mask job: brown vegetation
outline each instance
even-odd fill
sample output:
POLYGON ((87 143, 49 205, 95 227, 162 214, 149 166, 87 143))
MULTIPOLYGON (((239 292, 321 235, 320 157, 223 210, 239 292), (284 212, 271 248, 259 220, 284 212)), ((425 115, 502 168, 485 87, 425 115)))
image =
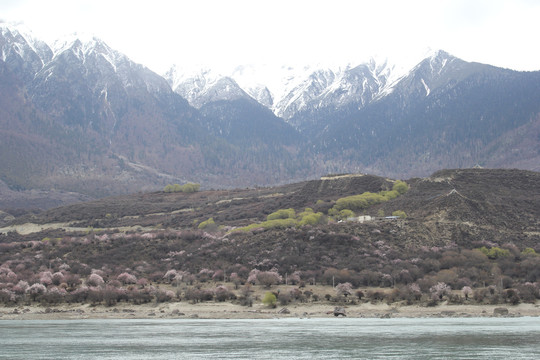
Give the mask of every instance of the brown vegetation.
POLYGON ((438 172, 430 178, 409 180, 410 190, 401 196, 369 207, 361 213, 374 218, 364 223, 334 220, 328 213, 338 199, 358 193, 391 191, 393 183, 387 179, 371 176, 340 177, 273 188, 187 193, 156 193, 117 197, 55 209, 41 213, 18 217, 13 223, 66 223, 67 228, 87 228, 82 232, 71 232, 61 228, 22 235, 5 228, 6 233, 0 236, 0 303, 9 304, 36 302, 47 304, 66 302, 113 305, 122 302, 141 304, 151 302, 186 301, 196 303, 208 301, 231 301, 248 306, 259 300, 253 289, 275 292, 276 301, 281 304, 327 301, 333 305, 372 302, 437 305, 441 302, 487 304, 534 302, 540 297, 540 185, 540 174, 524 171, 475 169, 438 172), (327 223, 281 228, 255 228, 246 232, 234 231, 239 227, 267 220, 268 215, 282 209, 293 209, 300 214, 307 206, 328 216, 327 223), (407 213, 407 219, 388 219, 376 216, 382 212, 388 214, 401 209, 407 213), (212 232, 198 228, 200 224, 210 218, 215 221, 212 232), (316 290, 319 285, 325 285, 324 294, 316 290))

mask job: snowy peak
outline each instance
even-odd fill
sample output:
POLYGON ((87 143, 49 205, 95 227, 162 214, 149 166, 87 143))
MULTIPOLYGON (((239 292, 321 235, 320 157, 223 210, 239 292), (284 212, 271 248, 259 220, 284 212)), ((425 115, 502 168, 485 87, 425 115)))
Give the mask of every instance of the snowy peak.
MULTIPOLYGON (((31 31, 22 25, 12 25, 0 23, 0 33, 2 50, 6 49, 10 47, 18 53, 21 57, 25 58, 26 55, 34 53, 40 58, 43 65, 51 59, 53 54, 51 48, 43 41, 37 39, 31 31)), ((2 59, 5 61, 4 51, 2 51, 2 59)))
POLYGON ((23 79, 26 83, 30 82, 38 71, 47 63, 51 60, 53 53, 49 46, 44 42, 36 39, 30 31, 19 25, 0 24, 0 59, 5 62, 12 71, 22 72, 23 79))
POLYGON ((54 57, 44 69, 41 77, 47 78, 54 73, 62 73, 68 69, 77 69, 81 76, 96 82, 94 86, 105 88, 110 84, 120 82, 124 88, 135 87, 146 87, 149 92, 169 92, 170 88, 165 80, 145 67, 132 61, 125 55, 113 49, 98 37, 77 34, 73 34, 63 39, 58 41, 53 45, 54 57))
POLYGON ((354 103, 360 108, 383 94, 389 93, 394 82, 404 74, 396 71, 396 67, 389 64, 386 59, 381 60, 372 58, 367 62, 353 66, 349 64, 339 67, 331 68, 313 65, 300 67, 285 66, 251 65, 239 66, 227 72, 218 73, 207 69, 188 72, 175 65, 164 75, 173 90, 188 100, 190 104, 198 108, 208 102, 220 100, 231 100, 241 98, 252 98, 278 115, 296 126, 298 125, 293 118, 300 113, 311 113, 323 108, 336 108, 354 103))
POLYGON ((122 63, 129 62, 129 59, 124 55, 112 49, 104 42, 100 39, 96 37, 79 36, 78 34, 74 34, 70 37, 56 42, 53 46, 55 57, 64 56, 67 52, 74 56, 81 61, 85 62, 87 58, 101 58, 107 62, 115 72, 118 65, 122 63))
POLYGON ((240 99, 247 99, 254 100, 251 96, 239 86, 235 80, 230 77, 212 71, 208 69, 204 69, 197 72, 187 73, 180 72, 177 67, 173 66, 164 76, 174 91, 186 99, 194 107, 199 108, 208 103, 224 100, 229 101, 240 99))
POLYGON ((457 58, 442 50, 438 50, 430 53, 426 58, 419 62, 399 84, 400 90, 410 93, 414 92, 425 97, 430 96, 435 90, 448 84, 453 79, 454 82, 459 80, 465 77, 477 67, 457 58))

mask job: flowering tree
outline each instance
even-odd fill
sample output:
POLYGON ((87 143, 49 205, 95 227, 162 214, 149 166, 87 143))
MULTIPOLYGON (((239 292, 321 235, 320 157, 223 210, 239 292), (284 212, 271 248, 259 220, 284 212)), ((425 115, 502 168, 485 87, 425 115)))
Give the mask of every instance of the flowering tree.
POLYGON ((8 303, 12 303, 16 302, 17 297, 14 291, 7 289, 0 289, 0 302, 2 302, 6 304, 8 303))
POLYGON ((21 280, 11 289, 17 294, 20 295, 25 294, 29 286, 28 282, 21 280))
POLYGON ((235 289, 239 289, 238 288, 241 283, 241 280, 238 274, 239 273, 233 272, 230 276, 230 281, 234 283, 235 287, 235 289))
POLYGON ((228 288, 222 285, 218 286, 217 286, 215 290, 214 289, 216 299, 217 301, 222 302, 227 300, 231 297, 231 293, 228 289, 228 288))
POLYGON ((247 283, 254 285, 257 283, 257 277, 260 272, 258 269, 254 269, 252 270, 251 270, 247 279, 247 283))
POLYGON ((297 271, 295 272, 289 276, 288 276, 287 280, 288 284, 295 285, 299 283, 300 283, 301 279, 300 277, 300 273, 301 272, 297 271))
POLYGON ((45 294, 44 295, 44 300, 49 303, 51 304, 55 304, 59 303, 64 300, 64 298, 67 294, 66 290, 62 288, 54 286, 54 287, 49 288, 45 294))
POLYGON ((126 272, 124 272, 117 276, 117 280, 124 284, 134 284, 137 282, 137 278, 133 275, 126 272))
POLYGON ((430 288, 430 292, 434 298, 439 298, 437 299, 442 300, 443 296, 450 294, 451 290, 451 287, 447 285, 447 284, 443 282, 440 282, 430 288))
POLYGON ((282 278, 276 270, 270 270, 272 271, 259 272, 257 275, 257 280, 259 284, 267 288, 269 288, 273 285, 279 284, 282 280, 282 278))
POLYGON ((44 285, 47 286, 51 285, 53 283, 52 276, 53 278, 53 274, 49 271, 44 271, 39 274, 40 277, 39 282, 44 285))
POLYGON ((64 282, 64 278, 65 278, 64 274, 61 272, 54 272, 56 273, 52 274, 52 283, 57 286, 64 282))
POLYGON ((462 288, 462 292, 466 300, 467 299, 468 299, 471 294, 472 296, 473 291, 472 290, 469 286, 465 286, 462 288))
POLYGON ((170 270, 168 270, 163 277, 165 279, 169 282, 172 282, 173 280, 177 275, 178 274, 176 270, 172 269, 170 270))
POLYGON ((223 281, 225 275, 223 270, 216 270, 212 276, 212 280, 215 281, 223 281))
POLYGON ((92 273, 88 278, 86 282, 88 286, 93 287, 97 287, 102 286, 104 285, 104 281, 102 277, 99 275, 95 273, 92 273))
POLYGON ((163 302, 167 302, 173 300, 176 296, 174 292, 169 290, 156 289, 154 292, 154 295, 158 303, 163 302))
POLYGON ((201 269, 198 274, 198 278, 200 282, 205 282, 209 280, 213 275, 215 273, 211 270, 206 268, 202 269, 201 269))
POLYGON ((352 294, 352 291, 353 287, 351 283, 347 282, 345 283, 341 283, 337 285, 335 289, 338 296, 343 296, 347 297, 347 296, 352 294))
POLYGON ((27 293, 31 296, 32 300, 35 301, 37 297, 46 293, 47 289, 44 285, 39 283, 35 283, 27 289, 27 293))
POLYGON ((148 280, 145 278, 140 278, 138 279, 136 284, 141 288, 144 288, 147 284, 148 286, 148 280))

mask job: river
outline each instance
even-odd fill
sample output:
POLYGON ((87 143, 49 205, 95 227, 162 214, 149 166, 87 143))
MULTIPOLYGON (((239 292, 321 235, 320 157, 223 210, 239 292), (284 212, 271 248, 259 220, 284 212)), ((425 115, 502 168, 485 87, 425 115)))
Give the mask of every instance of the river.
POLYGON ((0 320, 0 359, 172 359, 424 359, 540 359, 540 318, 448 318, 350 319, 346 318, 316 319, 234 320, 109 320, 0 320))

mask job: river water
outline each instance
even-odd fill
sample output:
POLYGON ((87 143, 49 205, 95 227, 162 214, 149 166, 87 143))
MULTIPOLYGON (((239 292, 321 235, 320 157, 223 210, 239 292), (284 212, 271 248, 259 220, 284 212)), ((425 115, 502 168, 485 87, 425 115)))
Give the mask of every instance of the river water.
POLYGON ((517 318, 365 319, 333 318, 327 319, 224 320, 109 320, 38 320, 34 321, 0 320, 0 359, 196 359, 446 359, 540 359, 540 318, 517 318))

